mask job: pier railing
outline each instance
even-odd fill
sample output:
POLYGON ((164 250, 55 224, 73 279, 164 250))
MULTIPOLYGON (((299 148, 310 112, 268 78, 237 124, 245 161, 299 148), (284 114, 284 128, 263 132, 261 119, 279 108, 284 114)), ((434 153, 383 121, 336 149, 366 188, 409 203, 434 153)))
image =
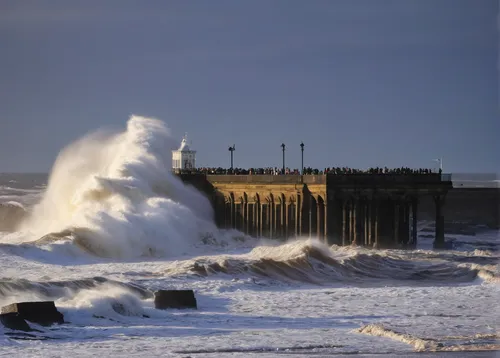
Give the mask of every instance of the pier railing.
POLYGON ((356 174, 331 174, 309 175, 233 175, 206 175, 207 181, 215 183, 222 183, 273 184, 328 184, 357 184, 370 185, 398 183, 413 184, 428 184, 446 182, 451 182, 451 174, 440 174, 436 173, 426 174, 381 174, 360 173, 356 174))
POLYGON ((269 184, 273 183, 292 184, 299 184, 303 183, 301 175, 230 175, 207 175, 207 179, 211 182, 224 183, 249 183, 247 184, 256 183, 269 184))

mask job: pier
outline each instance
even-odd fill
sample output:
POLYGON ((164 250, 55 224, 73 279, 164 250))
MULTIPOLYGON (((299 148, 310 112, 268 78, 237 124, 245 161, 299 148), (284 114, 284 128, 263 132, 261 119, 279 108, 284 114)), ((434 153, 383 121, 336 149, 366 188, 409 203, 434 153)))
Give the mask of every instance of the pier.
POLYGON ((360 173, 356 174, 288 175, 226 175, 178 174, 184 182, 194 186, 201 191, 211 200, 215 214, 215 221, 220 228, 235 229, 252 236, 283 240, 295 237, 314 237, 330 245, 356 245, 377 248, 392 248, 415 247, 417 243, 417 226, 419 201, 424 197, 432 198, 435 209, 435 235, 434 248, 441 248, 445 247, 444 234, 444 218, 443 211, 446 195, 452 188, 451 176, 437 173, 415 174, 385 174, 360 173))

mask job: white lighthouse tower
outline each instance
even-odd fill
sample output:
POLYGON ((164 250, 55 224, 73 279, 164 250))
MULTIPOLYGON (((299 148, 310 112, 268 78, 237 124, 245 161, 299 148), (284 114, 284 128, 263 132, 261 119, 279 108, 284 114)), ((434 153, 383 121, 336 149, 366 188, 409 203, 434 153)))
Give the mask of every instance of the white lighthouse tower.
POLYGON ((196 169, 195 161, 196 151, 191 150, 188 144, 187 139, 187 132, 181 142, 181 144, 178 150, 172 150, 172 167, 174 171, 180 171, 186 169, 196 169))

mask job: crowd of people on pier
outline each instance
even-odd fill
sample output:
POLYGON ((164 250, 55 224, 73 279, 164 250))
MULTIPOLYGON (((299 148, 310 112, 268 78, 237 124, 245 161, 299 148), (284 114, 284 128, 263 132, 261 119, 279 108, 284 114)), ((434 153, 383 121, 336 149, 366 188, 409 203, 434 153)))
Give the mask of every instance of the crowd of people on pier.
MULTIPOLYGON (((314 175, 335 174, 339 175, 354 174, 395 174, 402 175, 431 174, 441 173, 441 168, 438 171, 426 168, 414 169, 406 167, 396 168, 380 167, 376 167, 363 170, 344 167, 331 167, 322 169, 316 169, 309 167, 303 169, 302 175, 314 175)), ((200 167, 202 168, 189 169, 185 169, 178 171, 182 174, 195 174, 218 175, 301 175, 301 169, 293 169, 286 167, 285 169, 276 167, 252 168, 247 169, 239 168, 206 167, 200 167)))

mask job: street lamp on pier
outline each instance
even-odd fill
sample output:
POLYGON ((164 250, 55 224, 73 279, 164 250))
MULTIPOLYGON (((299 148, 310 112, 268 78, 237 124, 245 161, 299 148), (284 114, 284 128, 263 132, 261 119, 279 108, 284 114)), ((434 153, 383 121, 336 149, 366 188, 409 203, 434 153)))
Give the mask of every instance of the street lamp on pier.
POLYGON ((286 147, 284 143, 281 144, 282 152, 282 156, 283 160, 282 158, 283 164, 282 162, 283 167, 282 168, 283 174, 285 174, 285 147, 286 147))
POLYGON ((235 145, 234 143, 232 147, 231 145, 228 149, 230 152, 231 164, 230 168, 232 172, 233 169, 233 153, 235 150, 235 145))
POLYGON ((300 145, 301 149, 301 174, 304 175, 304 144, 302 141, 300 145))

